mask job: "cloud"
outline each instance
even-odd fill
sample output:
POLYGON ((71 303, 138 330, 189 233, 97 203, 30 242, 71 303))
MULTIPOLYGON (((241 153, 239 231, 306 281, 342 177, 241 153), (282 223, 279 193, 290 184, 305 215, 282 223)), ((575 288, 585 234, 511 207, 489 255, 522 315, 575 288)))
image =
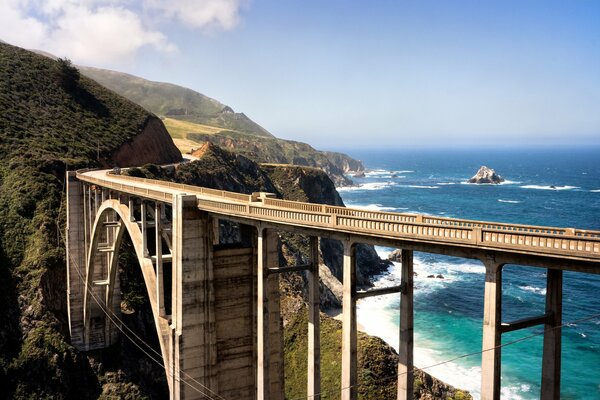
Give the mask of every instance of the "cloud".
POLYGON ((48 50, 58 55, 67 54, 79 63, 93 63, 100 60, 105 62, 116 63, 132 59, 137 51, 145 46, 150 46, 161 52, 171 52, 176 49, 175 45, 169 42, 163 33, 145 28, 140 17, 127 9, 116 7, 101 7, 94 10, 83 7, 73 7, 67 9, 61 16, 56 19, 56 28, 52 31, 48 50))
POLYGON ((160 28, 162 22, 180 22, 191 29, 233 29, 240 21, 240 9, 244 0, 174 0, 167 2, 160 0, 0 0, 0 38, 12 44, 28 48, 48 51, 60 57, 70 57, 74 62, 100 66, 124 64, 132 61, 142 48, 150 48, 166 54, 176 51, 177 47, 160 28))
POLYGON ((148 0, 146 4, 148 8, 159 10, 169 17, 175 18, 187 25, 194 28, 218 28, 226 30, 232 29, 239 23, 240 17, 240 10, 245 3, 241 0, 172 0, 167 2, 163 0, 148 0))

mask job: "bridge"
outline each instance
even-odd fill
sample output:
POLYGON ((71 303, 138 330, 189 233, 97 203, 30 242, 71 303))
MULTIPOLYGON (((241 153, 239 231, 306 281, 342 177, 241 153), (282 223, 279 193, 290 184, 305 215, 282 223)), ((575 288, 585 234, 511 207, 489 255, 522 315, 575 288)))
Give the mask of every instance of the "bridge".
POLYGON ((343 243, 343 310, 341 399, 357 399, 357 336, 356 301, 366 297, 394 293, 400 294, 400 317, 398 371, 398 399, 413 398, 413 251, 426 252, 481 260, 485 274, 481 399, 500 399, 501 334, 537 325, 544 325, 541 399, 560 399, 562 300, 562 271, 600 274, 600 231, 507 224, 365 210, 282 200, 269 193, 243 194, 168 182, 117 175, 109 171, 82 171, 67 174, 67 232, 69 325, 72 345, 84 351, 108 347, 117 340, 120 328, 121 303, 118 273, 118 251, 126 232, 131 238, 150 300, 171 399, 221 398, 228 399, 283 399, 283 338, 279 312, 278 273, 305 270, 308 278, 308 355, 307 398, 321 399, 318 243, 319 238, 337 239, 343 243), (507 264, 532 266, 547 269, 546 313, 508 322, 502 320, 502 267, 507 264), (357 290, 355 247, 358 242, 402 249, 402 284, 397 287, 357 290), (277 231, 287 231, 310 236, 311 259, 307 265, 279 266, 277 231), (240 242, 233 246, 219 243, 220 219, 239 224, 240 242))

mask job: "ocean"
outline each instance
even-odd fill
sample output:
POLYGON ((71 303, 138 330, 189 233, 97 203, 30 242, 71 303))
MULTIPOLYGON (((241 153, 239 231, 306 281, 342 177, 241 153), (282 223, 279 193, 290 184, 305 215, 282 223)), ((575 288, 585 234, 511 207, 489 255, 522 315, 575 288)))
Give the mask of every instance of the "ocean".
MULTIPOLYGON (((573 148, 569 149, 471 150, 343 150, 363 162, 368 169, 365 178, 352 178, 358 186, 338 189, 347 206, 378 210, 513 223, 600 230, 600 148, 573 148), (483 164, 494 169, 507 180, 501 185, 474 185, 465 183, 483 164)), ((484 268, 478 261, 421 253, 415 253, 415 357, 415 366, 425 367, 481 350, 484 279, 484 268), (443 279, 426 277, 441 274, 443 279)), ((600 399, 600 318, 571 324, 563 329, 561 399, 600 399)), ((540 399, 542 334, 506 347, 502 351, 502 399, 540 399)), ((545 269, 508 265, 503 270, 503 322, 543 314, 545 299, 545 269)), ((565 272, 563 287, 563 322, 575 321, 600 312, 600 276, 565 272)), ((357 319, 368 333, 381 337, 397 349, 399 299, 396 294, 361 300, 358 304, 357 319)), ((425 371, 448 383, 471 392, 475 398, 479 398, 481 356, 479 354, 458 359, 425 371)), ((396 263, 388 272, 376 278, 375 286, 389 286, 400 282, 400 266, 396 263)), ((540 326, 504 334, 502 339, 505 343, 543 331, 540 326)), ((384 258, 394 249, 377 247, 378 253, 384 258)))

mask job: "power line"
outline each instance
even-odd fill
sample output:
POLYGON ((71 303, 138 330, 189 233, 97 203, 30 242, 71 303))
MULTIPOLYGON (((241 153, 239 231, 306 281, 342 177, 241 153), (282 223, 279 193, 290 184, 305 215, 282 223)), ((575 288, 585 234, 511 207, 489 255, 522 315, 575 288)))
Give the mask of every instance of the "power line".
MULTIPOLYGON (((166 370, 165 365, 155 358, 144 349, 123 330, 115 321, 102 305, 91 289, 89 291, 91 296, 106 316, 125 337, 126 337, 148 357, 158 365, 166 370)), ((184 380, 185 379, 177 379, 190 387, 205 397, 211 400, 214 400, 214 398, 203 392, 189 383, 184 380)), ((79 267, 76 262, 72 259, 76 266, 76 270, 80 278, 86 287, 89 287, 86 283, 80 271, 79 267)), ((135 335, 142 343, 155 352, 151 347, 151 346, 141 339, 135 335)), ((196 381, 199 385, 205 389, 210 390, 200 383, 196 381)), ((175 377, 173 373, 170 377, 175 377)), ((122 324, 124 323, 119 320, 122 324)))
MULTIPOLYGON (((162 356, 147 343, 128 327, 110 310, 110 314, 104 307, 97 298, 89 284, 88 285, 83 276, 79 265, 69 253, 71 262, 75 265, 76 272, 82 282, 88 290, 91 296, 102 311, 121 333, 126 337, 147 356, 153 361, 163 368, 168 372, 163 363, 156 359, 145 350, 122 329, 124 325, 129 331, 133 333, 135 337, 149 349, 162 359, 162 356), (120 325, 114 320, 116 319, 120 324, 120 325)), ((203 389, 216 396, 221 400, 225 400, 224 398, 207 387, 183 371, 181 371, 183 375, 189 378, 203 389)), ((184 379, 178 378, 177 379, 209 399, 214 400, 214 398, 195 387, 184 379)), ((61 235, 65 244, 67 243, 64 235, 61 235)), ((171 372, 171 377, 176 377, 171 372)))
MULTIPOLYGON (((466 353, 447 360, 419 368, 413 366, 411 373, 413 373, 419 370, 424 370, 429 369, 456 361, 457 360, 480 354, 512 345, 544 334, 543 330, 542 332, 536 332, 526 336, 501 344, 497 346, 469 353, 466 353)), ((561 324, 560 326, 551 327, 551 329, 557 329, 565 327, 571 327, 571 325, 593 319, 600 318, 600 312, 589 316, 561 324)), ((311 398, 335 392, 339 389, 334 390, 325 391, 309 396, 296 397, 288 400, 299 400, 311 398)), ((396 379, 400 376, 408 374, 408 371, 401 374, 396 374, 376 379, 370 382, 381 382, 396 379)), ((365 386, 357 383, 357 384, 340 388, 342 391, 356 387, 365 386)))

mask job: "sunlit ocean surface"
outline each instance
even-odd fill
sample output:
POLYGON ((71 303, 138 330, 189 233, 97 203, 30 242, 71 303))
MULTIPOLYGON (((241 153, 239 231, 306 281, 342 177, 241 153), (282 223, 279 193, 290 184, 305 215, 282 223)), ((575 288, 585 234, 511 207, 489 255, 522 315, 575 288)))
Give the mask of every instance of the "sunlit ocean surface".
MULTIPOLYGON (((346 205, 379 210, 429 214, 438 216, 600 230, 600 148, 584 149, 551 150, 347 151, 350 155, 363 161, 368 170, 364 178, 353 178, 358 186, 339 190, 346 205), (493 168, 508 181, 500 185, 474 185, 465 183, 482 164, 493 168)), ((415 253, 415 362, 417 366, 424 367, 481 349, 483 306, 484 269, 480 262, 423 253, 415 253), (426 277, 432 275, 442 274, 444 279, 426 277)), ((577 323, 563 329, 562 389, 561 399, 600 399, 600 318, 577 323)), ((502 349, 502 390, 504 399, 538 399, 540 394, 542 339, 542 335, 502 349)), ((506 266, 503 275, 503 322, 544 313, 546 269, 529 267, 506 266)), ((564 278, 563 322, 574 321, 600 312, 600 276, 565 272, 564 278)), ((378 335, 396 347, 398 343, 398 296, 390 295, 359 301, 358 321, 372 334, 378 335)), ((460 388, 467 389, 478 398, 480 382, 480 354, 427 370, 433 375, 460 388)), ((400 281, 399 264, 377 279, 376 285, 389 285, 400 281)), ((539 332, 542 328, 532 328, 503 335, 503 343, 539 332)), ((378 247, 378 251, 384 258, 392 249, 378 247)))

